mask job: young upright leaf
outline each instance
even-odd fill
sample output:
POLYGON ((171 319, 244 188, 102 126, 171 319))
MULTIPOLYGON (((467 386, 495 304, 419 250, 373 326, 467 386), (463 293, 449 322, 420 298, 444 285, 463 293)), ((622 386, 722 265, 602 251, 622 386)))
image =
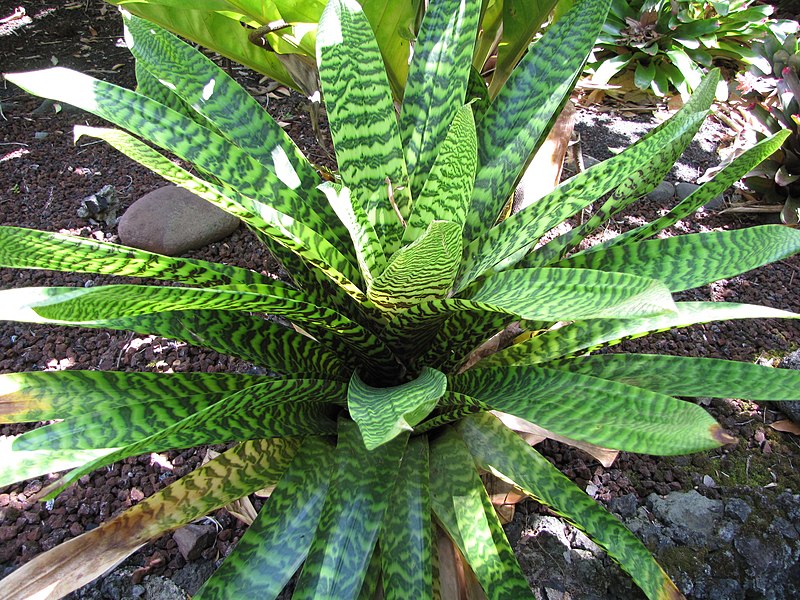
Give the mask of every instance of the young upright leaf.
POLYGON ((350 421, 340 420, 338 440, 335 456, 335 470, 317 530, 293 597, 299 600, 318 598, 356 599, 360 592, 388 504, 388 497, 393 485, 407 440, 406 436, 397 437, 376 452, 369 452, 365 447, 357 426, 350 421))
MULTIPOLYGON (((428 5, 415 45, 402 107, 400 125, 412 194, 416 198, 423 188, 447 134, 447 130, 465 100, 477 25, 481 7, 479 3, 467 0, 435 0, 428 5)), ((456 220, 441 215, 441 220, 456 220)))
POLYGON ((477 238, 489 228, 512 193, 528 162, 547 134, 546 127, 571 89, 596 39, 607 13, 610 0, 581 0, 562 18, 549 28, 543 37, 528 51, 478 124, 478 169, 471 206, 465 230, 465 237, 469 240, 477 238), (557 63, 552 60, 553 56, 559 56, 557 63))
POLYGON ((476 470, 471 456, 463 442, 453 430, 448 429, 432 443, 430 461, 431 481, 441 483, 431 487, 431 501, 434 514, 473 571, 489 600, 533 598, 531 590, 514 555, 476 470))
POLYGON ((445 297, 451 289, 458 269, 462 249, 461 228, 459 224, 446 221, 433 221, 428 227, 424 234, 407 246, 403 247, 392 257, 384 270, 372 283, 367 292, 368 298, 383 311, 393 313, 424 301, 445 297))
POLYGON ((369 23, 356 0, 331 0, 323 13, 317 37, 317 62, 339 168, 344 184, 351 189, 383 243, 388 256, 399 249, 403 233, 402 220, 408 219, 411 206, 410 187, 390 90, 380 53, 369 23))
POLYGON ((429 452, 427 436, 417 436, 409 439, 390 500, 379 541, 381 552, 383 592, 385 600, 403 600, 407 598, 426 600, 432 597, 432 528, 430 506, 429 452))
POLYGON ((413 210, 404 234, 403 243, 410 243, 423 234, 428 226, 435 221, 450 221, 463 226, 466 219, 473 187, 477 162, 475 124, 471 106, 463 106, 456 112, 446 138, 439 148, 439 152, 421 191, 415 198, 413 210))
POLYGON ((410 431, 431 412, 445 391, 447 383, 445 374, 427 367, 412 381, 393 387, 373 387, 362 381, 357 372, 354 372, 348 388, 347 397, 348 408, 353 419, 357 423, 367 450, 371 451, 393 439, 405 431, 410 431))

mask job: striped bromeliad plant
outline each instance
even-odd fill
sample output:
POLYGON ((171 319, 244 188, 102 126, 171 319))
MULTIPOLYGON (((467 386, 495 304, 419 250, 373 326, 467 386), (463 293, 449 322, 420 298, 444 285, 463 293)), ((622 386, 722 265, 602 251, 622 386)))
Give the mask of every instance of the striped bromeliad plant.
POLYGON ((152 538, 262 488, 275 488, 239 545, 197 595, 201 598, 274 598, 293 577, 297 598, 452 598, 464 584, 492 598, 531 598, 531 592, 487 495, 479 473, 488 472, 514 485, 586 532, 626 569, 649 598, 679 598, 681 594, 638 539, 503 423, 508 414, 567 439, 624 451, 671 455, 713 448, 732 440, 699 405, 674 397, 729 396, 763 400, 800 399, 800 373, 723 360, 636 354, 588 354, 622 339, 722 319, 799 317, 783 310, 742 304, 674 301, 671 294, 732 276, 799 251, 800 232, 778 226, 670 237, 657 235, 707 202, 780 147, 784 133, 760 142, 658 220, 592 246, 587 241, 606 221, 657 185, 697 131, 712 101, 719 74, 711 73, 683 109, 629 149, 577 175, 517 214, 500 219, 517 182, 575 81, 604 21, 609 0, 581 0, 530 49, 491 103, 469 72, 481 2, 432 1, 421 26, 399 117, 368 21, 354 0, 330 0, 319 25, 317 59, 338 165, 336 180, 325 182, 268 114, 212 62, 164 30, 125 14, 128 44, 138 63, 136 93, 63 69, 8 75, 9 80, 33 93, 81 107, 127 130, 76 127, 76 135, 95 136, 244 221, 291 271, 291 283, 228 265, 156 255, 94 240, 12 227, 0 227, 0 264, 7 267, 52 269, 161 279, 174 285, 110 285, 87 288, 41 287, 0 291, 0 319, 129 330, 183 340, 262 365, 275 375, 126 373, 87 371, 16 373, 0 377, 0 422, 58 421, 3 442, 0 485, 70 469, 47 490, 50 497, 88 472, 129 456, 206 444, 236 443, 220 456, 97 528, 43 554, 0 582, 2 597, 59 597, 95 577, 152 538), (474 350, 514 322, 525 331, 489 355, 474 350), (547 233, 597 200, 603 200, 587 221, 558 236, 547 233))

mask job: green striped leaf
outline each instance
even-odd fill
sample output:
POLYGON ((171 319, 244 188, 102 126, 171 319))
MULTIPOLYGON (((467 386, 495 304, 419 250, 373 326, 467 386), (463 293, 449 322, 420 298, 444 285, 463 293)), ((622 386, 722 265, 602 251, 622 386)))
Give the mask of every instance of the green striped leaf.
POLYGON ((490 471, 497 476, 516 485, 539 502, 546 505, 578 528, 584 531, 630 574, 638 586, 653 600, 681 598, 680 593, 643 544, 624 525, 577 487, 554 466, 493 416, 484 413, 467 417, 458 424, 457 429, 479 468, 490 471))
POLYGON ((269 379, 265 377, 230 373, 138 373, 87 371, 56 371, 12 373, 0 375, 0 423, 13 423, 52 420, 92 412, 106 412, 115 407, 135 404, 154 399, 177 399, 185 397, 212 395, 226 395, 269 379))
MULTIPOLYGON (((173 448, 185 448, 205 444, 214 444, 252 439, 309 435, 330 435, 336 430, 331 417, 335 412, 329 403, 344 401, 345 388, 341 383, 322 380, 285 379, 257 385, 230 395, 222 400, 189 416, 150 436, 116 450, 110 454, 72 471, 54 485, 49 495, 56 493, 88 472, 126 457, 173 448)), ((96 447, 103 447, 102 431, 97 433, 96 447)))
POLYGON ((462 247, 461 228, 459 224, 446 221, 435 221, 430 223, 424 234, 394 254, 382 273, 376 277, 367 291, 368 298, 381 310, 392 313, 426 301, 445 297, 451 289, 459 265, 462 247))
POLYGON ((348 231, 354 246, 356 256, 363 280, 367 286, 371 285, 375 275, 383 271, 386 265, 386 259, 381 242, 361 205, 353 202, 354 198, 349 188, 325 182, 321 187, 334 211, 348 231))
MULTIPOLYGON (((184 104, 200 114, 232 142, 260 162, 271 167, 283 184, 294 190, 299 190, 313 198, 312 192, 320 182, 319 176, 291 139, 261 105, 225 72, 200 52, 153 23, 122 12, 129 49, 139 65, 143 66, 154 78, 180 98, 184 104)), ((325 210, 324 204, 318 203, 317 208, 325 210)))
POLYGON ((307 227, 290 215, 275 209, 265 204, 258 203, 230 188, 216 185, 193 175, 143 143, 122 131, 78 126, 75 130, 75 136, 88 135, 102 139, 129 157, 175 184, 185 188, 225 211, 239 218, 259 232, 296 254, 321 271, 331 280, 357 300, 363 300, 363 294, 357 285, 359 273, 344 255, 319 233, 307 227))
POLYGON ((438 521, 463 555, 490 600, 533 598, 532 593, 510 546, 476 470, 472 458, 460 437, 449 428, 431 444, 430 465, 430 480, 440 483, 431 487, 431 505, 438 521))
POLYGON ((575 80, 594 44, 610 4, 609 0, 582 0, 552 26, 521 60, 502 89, 478 124, 478 171, 464 236, 469 240, 475 239, 489 229, 513 191, 531 157, 546 137, 547 126, 572 88, 575 80))
POLYGON ((701 207, 720 194, 780 148, 788 135, 789 131, 785 130, 761 141, 738 157, 729 165, 710 180, 704 183, 665 215, 648 224, 639 227, 614 238, 597 247, 589 249, 590 253, 608 246, 639 241, 648 238, 673 225, 680 220, 693 214, 701 207))
POLYGON ((450 221, 462 226, 465 222, 475 176, 477 162, 475 125, 471 106, 464 106, 457 111, 444 141, 438 148, 439 152, 431 169, 424 172, 429 174, 420 193, 415 199, 413 210, 403 238, 404 243, 412 242, 425 232, 431 223, 438 221, 450 221))
POLYGON ((303 320, 302 313, 310 315, 309 323, 335 322, 326 318, 332 316, 333 311, 305 303, 301 293, 282 285, 259 286, 259 292, 220 288, 184 288, 121 284, 86 288, 64 287, 35 287, 0 290, 4 308, 0 314, 4 320, 16 320, 26 322, 42 322, 63 321, 72 323, 89 322, 97 320, 130 317, 163 311, 198 309, 237 310, 268 312, 281 311, 277 313, 303 320))
POLYGON ((455 299, 438 300, 421 303, 397 315, 387 326, 384 337, 393 348, 404 348, 427 339, 422 336, 434 326, 440 324, 445 314, 479 310, 489 313, 503 313, 530 320, 558 321, 654 315, 674 311, 675 305, 666 287, 658 281, 630 275, 577 269, 573 270, 546 268, 542 269, 518 269, 497 273, 486 279, 484 285, 469 300, 455 299))
POLYGON ((339 168, 344 184, 351 189, 384 245, 385 253, 389 256, 399 249, 403 233, 402 220, 409 218, 411 199, 408 178, 390 89, 380 52, 369 23, 356 0, 331 0, 322 14, 317 36, 317 57, 319 73, 339 168))
POLYGON ((536 366, 471 370, 450 378, 449 389, 472 397, 481 402, 486 408, 512 414, 563 436, 608 448, 658 455, 676 455, 714 448, 733 441, 701 407, 666 395, 608 380, 536 366))
MULTIPOLYGON (((155 287, 151 286, 105 286, 93 288, 27 288, 0 290, 0 320, 9 320, 100 328, 125 329, 174 337, 216 349, 232 348, 235 355, 263 360, 269 365, 274 359, 279 367, 299 361, 303 365, 303 356, 285 356, 294 347, 301 349, 313 348, 313 343, 295 343, 294 335, 290 333, 289 348, 274 347, 271 342, 259 349, 235 348, 235 341, 243 336, 255 345, 271 329, 265 326, 252 337, 247 331, 230 330, 231 338, 223 343, 224 329, 205 328, 203 317, 212 316, 211 326, 258 325, 259 321, 230 311, 263 311, 285 316, 309 331, 323 346, 321 357, 332 358, 326 348, 343 357, 354 354, 365 364, 382 372, 397 365, 397 359, 375 335, 363 327, 338 313, 302 301, 303 293, 273 284, 271 293, 264 294, 234 290, 155 287)), ((281 343, 278 336, 274 343, 281 343)))
POLYGON ((145 277, 199 286, 241 283, 266 283, 270 280, 253 271, 232 266, 200 260, 168 257, 128 247, 76 236, 8 226, 0 226, 0 266, 15 268, 30 268, 136 277, 145 277))
POLYGON ((299 600, 317 598, 356 599, 359 595, 378 536, 407 440, 406 436, 399 437, 383 446, 379 452, 367 452, 358 428, 354 422, 340 420, 338 442, 335 457, 336 467, 317 530, 293 597, 299 600))
POLYGON ((61 597, 89 582, 121 561, 152 538, 202 517, 248 494, 276 483, 296 452, 300 441, 275 439, 246 442, 236 446, 174 483, 89 532, 67 541, 48 552, 39 555, 0 582, 0 595, 11 598, 61 597))
POLYGON ((384 520, 379 540, 382 569, 383 592, 385 600, 401 600, 412 598, 423 600, 432 598, 432 529, 430 507, 429 457, 427 436, 418 436, 410 439, 406 448, 384 520))
POLYGON ((332 334, 326 335, 325 330, 315 330, 314 340, 290 327, 283 326, 257 315, 223 310, 185 310, 149 314, 126 318, 95 321, 91 324, 79 323, 85 327, 124 330, 150 335, 156 335, 211 349, 219 353, 243 359, 276 372, 288 375, 320 374, 330 378, 348 377, 348 369, 355 365, 358 357, 332 334))
POLYGON ((135 65, 135 73, 137 84, 135 90, 136 92, 170 108, 175 111, 194 120, 197 124, 213 131, 218 134, 222 135, 220 131, 214 128, 209 122, 196 112, 171 90, 160 82, 147 70, 142 62, 136 60, 135 65))
MULTIPOLYGON (((696 118, 691 119, 689 126, 680 132, 673 142, 666 144, 662 151, 650 161, 636 166, 623 182, 616 188, 610 198, 583 224, 551 241, 526 259, 525 266, 544 266, 563 258, 570 249, 575 247, 599 227, 641 197, 653 190, 664 178, 692 140, 702 124, 707 113, 707 108, 714 99, 718 77, 715 71, 711 76, 706 77, 682 110, 689 114, 696 114, 696 118)), ((647 133, 643 140, 659 133, 670 122, 666 121, 647 133)))
POLYGON ((434 409, 439 398, 444 394, 447 383, 445 374, 426 367, 415 380, 393 387, 373 387, 367 384, 354 372, 348 388, 347 397, 348 408, 351 416, 358 426, 366 449, 370 451, 392 440, 405 431, 410 431, 434 409))
POLYGON ((619 382, 673 396, 741 398, 758 401, 800 400, 800 372, 788 369, 780 369, 748 363, 706 358, 636 354, 609 354, 548 362, 547 367, 554 368, 619 382))
POLYGON ((670 291, 677 292, 696 287, 725 278, 730 278, 769 263, 775 262, 800 251, 800 232, 781 226, 766 225, 731 231, 718 231, 615 245, 605 249, 577 255, 561 262, 558 266, 593 269, 604 271, 621 272, 656 278, 669 287, 670 291))
POLYGON ((20 436, 14 443, 13 449, 24 451, 39 449, 75 449, 120 448, 154 435, 173 424, 217 403, 235 392, 202 394, 172 398, 151 398, 142 391, 143 397, 138 401, 119 404, 106 411, 88 409, 84 413, 67 417, 59 422, 35 429, 20 436))
POLYGON ((559 329, 546 332, 503 350, 478 363, 476 368, 504 365, 525 365, 541 363, 578 353, 588 352, 653 333, 703 323, 726 320, 758 318, 778 318, 799 319, 799 314, 757 305, 717 302, 678 302, 677 313, 643 318, 579 321, 559 329))
POLYGON ((381 577, 381 551, 380 547, 376 545, 374 549, 366 570, 365 576, 358 596, 358 600, 376 600, 378 587, 381 577))
POLYGON ((74 468, 91 462, 111 453, 113 449, 70 450, 66 449, 49 450, 45 449, 39 449, 28 451, 20 451, 13 448, 13 444, 21 436, 2 436, 0 440, 0 450, 4 459, 0 464, 0 487, 9 485, 32 478, 74 468))
MULTIPOLYGON (((497 58, 491 81, 491 95, 495 96, 505 83, 520 60, 528 50, 530 44, 557 3, 557 0, 515 0, 507 2, 502 2, 502 35, 497 44, 497 58)), ((558 20, 558 15, 554 15, 553 21, 558 20)), ((565 6, 564 11, 569 7, 565 6)))
POLYGON ((328 489, 334 463, 331 444, 319 438, 305 438, 296 454, 254 522, 247 530, 232 552, 193 598, 200 600, 225 597, 270 599, 277 597, 304 560, 310 547, 328 489))
MULTIPOLYGON (((535 203, 506 219, 466 246, 456 290, 461 290, 487 270, 497 265, 508 265, 522 258, 523 253, 537 242, 541 236, 609 191, 626 182, 631 172, 643 164, 656 161, 663 150, 703 120, 708 106, 688 104, 650 137, 646 137, 616 156, 590 168, 565 182, 535 203)), ((718 72, 714 71, 708 77, 717 78, 718 72)))
POLYGON ((429 344, 429 348, 415 351, 411 356, 417 356, 421 350, 425 350, 414 363, 425 364, 449 373, 453 372, 456 366, 462 362, 470 352, 491 338, 512 321, 513 317, 504 313, 494 313, 478 310, 453 313, 449 316, 442 326, 435 331, 435 339, 429 344))
POLYGON ((34 72, 7 74, 6 78, 30 93, 78 107, 118 125, 189 162, 206 172, 211 173, 227 186, 243 195, 285 214, 291 214, 294 219, 315 230, 327 232, 327 224, 299 195, 280 181, 274 171, 251 157, 245 152, 227 140, 200 126, 190 119, 142 95, 65 68, 56 67, 34 72))
MULTIPOLYGON (((221 69, 201 53, 171 34, 130 14, 123 13, 130 49, 138 64, 142 63, 157 78, 172 89, 184 102, 212 124, 217 131, 262 164, 269 166, 283 184, 306 198, 313 211, 319 214, 341 242, 348 240, 346 231, 336 219, 323 195, 316 188, 321 180, 312 166, 285 132, 254 98, 221 69)), ((339 243, 339 248, 349 249, 347 245, 339 243)))
MULTIPOLYGON (((464 0, 438 0, 429 3, 415 43, 401 112, 400 125, 412 194, 416 199, 428 179, 446 138, 453 136, 447 132, 451 122, 456 122, 459 109, 464 102, 471 66, 471 60, 481 6, 477 3, 464 0)), ((437 219, 457 221, 449 216, 439 215, 437 219)), ((427 219, 422 226, 423 229, 433 219, 427 219)), ((415 239, 406 231, 406 240, 415 239)))

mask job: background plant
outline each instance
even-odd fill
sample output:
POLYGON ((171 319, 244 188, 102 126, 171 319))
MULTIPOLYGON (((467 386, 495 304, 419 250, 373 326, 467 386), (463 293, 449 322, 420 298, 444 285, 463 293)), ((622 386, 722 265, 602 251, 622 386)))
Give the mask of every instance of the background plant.
POLYGON ((699 85, 704 73, 714 66, 725 66, 739 72, 760 58, 752 48, 752 44, 768 34, 773 7, 766 4, 758 4, 751 0, 738 0, 715 2, 692 0, 613 0, 608 18, 598 39, 598 47, 586 67, 594 83, 605 84, 624 73, 632 71, 634 84, 640 89, 652 91, 656 96, 666 96, 674 89, 685 97, 699 85))
MULTIPOLYGON (((317 25, 326 4, 326 0, 278 0, 271 2, 251 0, 204 0, 187 5, 173 0, 107 0, 110 4, 123 6, 132 13, 160 25, 168 30, 249 67, 312 97, 318 90, 315 56, 317 25)), ((556 5, 558 0, 482 0, 480 22, 473 57, 474 68, 490 80, 489 95, 494 98, 556 5)), ((361 5, 376 37, 394 98, 402 101, 408 72, 409 55, 427 4, 416 0, 397 2, 382 0, 362 0, 361 5)))
POLYGON ((757 194, 759 208, 750 203, 732 210, 769 210, 770 205, 776 205, 782 221, 788 225, 797 226, 800 220, 800 137, 798 130, 797 116, 800 112, 798 101, 800 90, 800 52, 796 22, 793 27, 775 30, 763 40, 754 45, 754 49, 763 60, 740 77, 738 90, 744 110, 740 113, 746 119, 740 120, 740 136, 757 141, 780 131, 789 131, 788 136, 780 149, 753 170, 744 180, 745 185, 757 194))
POLYGON ((76 136, 92 135, 245 221, 292 273, 291 283, 223 264, 162 256, 88 239, 11 227, 0 227, 0 265, 159 279, 171 285, 121 284, 83 288, 25 288, 0 291, 0 319, 131 330, 194 343, 253 362, 278 376, 70 371, 9 374, 0 377, 0 421, 53 423, 4 442, 0 486, 58 470, 73 469, 46 491, 51 496, 89 471, 128 456, 211 443, 239 442, 222 455, 105 524, 36 558, 0 582, 2 596, 61 596, 103 572, 151 538, 269 485, 275 490, 238 546, 199 594, 200 598, 275 597, 297 571, 297 598, 443 597, 457 588, 458 561, 491 599, 532 596, 478 475, 485 470, 513 484, 581 528, 616 559, 650 598, 678 598, 681 594, 638 539, 497 419, 506 413, 568 439, 626 451, 671 455, 712 448, 732 440, 700 406, 673 396, 732 396, 766 400, 800 399, 800 373, 729 361, 634 354, 588 356, 590 351, 637 335, 716 320, 799 315, 765 307, 728 303, 674 302, 671 294, 739 273, 800 251, 800 232, 776 226, 664 238, 654 236, 705 204, 780 146, 786 133, 759 142, 662 217, 588 250, 576 250, 588 235, 657 185, 698 130, 712 101, 719 74, 712 72, 680 112, 622 153, 577 175, 512 217, 498 219, 584 64, 609 5, 603 0, 582 0, 556 22, 519 63, 493 101, 474 101, 470 79, 481 4, 447 0, 432 2, 422 23, 398 119, 378 44, 363 10, 351 0, 331 0, 320 21, 315 51, 341 178, 326 184, 273 119, 213 62, 158 27, 125 14, 128 44, 137 61, 137 93, 62 68, 6 76, 28 91, 83 108, 129 131, 78 126, 76 136), (474 350, 515 321, 527 330, 500 351, 476 362, 474 350), (549 231, 603 197, 590 220, 545 244, 537 244, 549 231), (195 166, 191 173, 157 150, 161 149, 195 166), (277 315, 294 326, 287 328, 264 314, 277 315))

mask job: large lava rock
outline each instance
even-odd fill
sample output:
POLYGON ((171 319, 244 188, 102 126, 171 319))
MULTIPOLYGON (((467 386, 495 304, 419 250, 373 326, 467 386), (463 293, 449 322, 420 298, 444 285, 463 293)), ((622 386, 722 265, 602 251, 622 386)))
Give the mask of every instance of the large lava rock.
POLYGON ((163 255, 176 256, 224 238, 237 229, 239 220, 185 189, 176 186, 168 185, 150 192, 132 204, 120 220, 118 228, 120 239, 123 244, 163 255))

